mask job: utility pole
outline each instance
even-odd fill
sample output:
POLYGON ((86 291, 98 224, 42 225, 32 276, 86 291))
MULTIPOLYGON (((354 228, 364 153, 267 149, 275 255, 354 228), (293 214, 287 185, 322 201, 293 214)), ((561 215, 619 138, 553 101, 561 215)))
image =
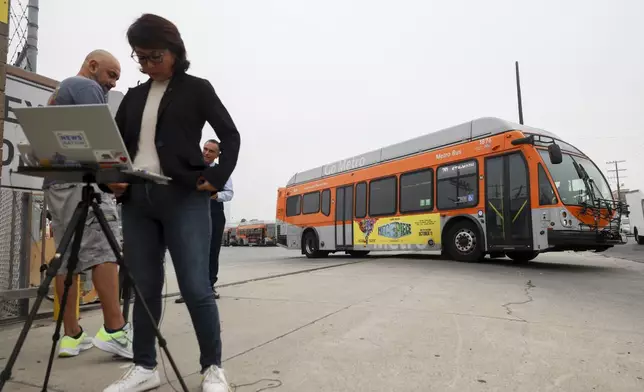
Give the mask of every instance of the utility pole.
POLYGON ((522 97, 521 92, 520 82, 519 69, 519 65, 518 61, 515 61, 515 68, 516 82, 517 92, 518 106, 519 118, 519 122, 522 126, 524 124, 523 115, 522 97))
POLYGON ((626 169, 620 169, 618 165, 625 162, 624 160, 619 160, 621 161, 613 161, 605 162, 609 165, 614 165, 615 169, 613 170, 608 170, 608 172, 614 172, 615 174, 616 179, 617 183, 617 200, 621 202, 621 194, 620 185, 619 172, 622 171, 626 171, 626 169))
MULTIPOLYGON (((3 145, 4 147, 4 129, 5 107, 6 66, 8 53, 9 27, 9 0, 0 0, 0 140, 3 140, 3 145)), ((2 154, 3 148, 0 151, 0 177, 1 173, 3 159, 2 154)))

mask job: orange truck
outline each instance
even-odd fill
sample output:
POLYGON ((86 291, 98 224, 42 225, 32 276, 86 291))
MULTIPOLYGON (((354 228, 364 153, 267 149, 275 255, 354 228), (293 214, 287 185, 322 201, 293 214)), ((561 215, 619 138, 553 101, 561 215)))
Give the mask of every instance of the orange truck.
POLYGON ((550 132, 494 118, 481 118, 367 153, 295 174, 277 193, 276 217, 278 229, 278 245, 301 252, 308 257, 322 257, 338 252, 360 257, 372 251, 438 251, 455 260, 474 261, 485 257, 508 257, 516 261, 529 261, 541 253, 571 250, 578 251, 602 251, 627 241, 619 230, 621 214, 627 207, 613 197, 607 180, 592 160, 581 151, 550 132))

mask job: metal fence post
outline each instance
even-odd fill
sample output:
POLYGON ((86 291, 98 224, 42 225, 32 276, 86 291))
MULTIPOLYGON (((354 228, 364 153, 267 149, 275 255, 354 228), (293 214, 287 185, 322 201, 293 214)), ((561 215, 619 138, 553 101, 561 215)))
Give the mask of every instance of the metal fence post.
MULTIPOLYGON (((41 219, 41 226, 42 230, 41 235, 41 266, 47 263, 46 258, 46 252, 47 228, 47 204, 46 199, 43 194, 42 202, 41 219)), ((40 282, 44 281, 45 273, 43 270, 40 274, 40 282)))
MULTIPOLYGON (((19 288, 29 288, 32 235, 33 198, 31 192, 23 192, 21 199, 22 208, 21 215, 22 224, 21 227, 21 245, 19 275, 19 288)), ((19 301, 19 312, 20 316, 26 316, 29 311, 29 299, 25 298, 19 301)))
POLYGON ((16 208, 16 192, 12 190, 11 193, 11 222, 9 244, 9 275, 8 288, 9 290, 14 289, 13 285, 14 267, 15 243, 14 239, 16 235, 16 215, 17 217, 16 208))

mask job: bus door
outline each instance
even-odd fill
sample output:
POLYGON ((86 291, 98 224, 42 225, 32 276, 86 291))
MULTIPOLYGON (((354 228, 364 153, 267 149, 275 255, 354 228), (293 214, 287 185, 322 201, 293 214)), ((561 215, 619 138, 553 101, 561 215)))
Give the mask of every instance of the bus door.
POLYGON ((340 187, 336 188, 335 217, 335 228, 336 248, 353 247, 353 193, 354 188, 352 184, 348 186, 340 187))
POLYGON ((485 163, 485 181, 486 193, 485 197, 486 209, 486 220, 487 242, 489 250, 498 249, 521 249, 532 248, 533 244, 532 239, 531 212, 529 196, 529 179, 527 163, 521 151, 505 155, 486 158, 485 163))

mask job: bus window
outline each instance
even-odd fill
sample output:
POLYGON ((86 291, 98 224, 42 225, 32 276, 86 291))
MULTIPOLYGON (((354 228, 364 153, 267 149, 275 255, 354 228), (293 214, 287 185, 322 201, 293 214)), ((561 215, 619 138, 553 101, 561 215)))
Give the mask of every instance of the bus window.
POLYGON ((311 192, 313 193, 308 193, 303 196, 303 214, 314 214, 320 211, 320 192, 311 192))
POLYGON ((428 169, 424 170, 402 174, 400 181, 400 212, 403 213, 429 211, 433 209, 433 169, 428 169))
POLYGON ((550 172, 558 191, 560 200, 567 205, 583 205, 591 201, 593 197, 597 197, 602 198, 606 195, 611 196, 610 189, 603 176, 592 162, 584 158, 578 157, 573 157, 569 154, 564 154, 562 163, 557 165, 549 164, 548 155, 547 151, 540 150, 539 152, 545 160, 546 166, 550 172), (594 181, 596 187, 588 189, 575 166, 575 162, 583 168, 594 181))
POLYGON ((394 176, 386 178, 371 181, 369 185, 369 216, 375 216, 394 215, 396 211, 397 181, 397 178, 394 176))
POLYGON ((451 164, 439 167, 437 171, 437 207, 441 210, 445 210, 472 207, 478 205, 478 162, 474 160, 451 164))
POLYGON ((539 162, 538 169, 538 174, 539 196, 539 205, 553 205, 557 203, 557 199, 555 193, 543 167, 539 162))
POLYGON ((301 211, 301 198, 300 194, 295 196, 290 196, 287 200, 286 216, 288 217, 300 215, 301 211))
POLYGON ((356 218, 365 218, 367 214, 367 184, 364 182, 357 184, 356 188, 355 215, 356 218))
POLYGON ((331 190, 327 189, 322 191, 322 196, 321 194, 322 202, 322 209, 321 207, 322 212, 325 216, 329 216, 330 214, 330 191, 331 190))

